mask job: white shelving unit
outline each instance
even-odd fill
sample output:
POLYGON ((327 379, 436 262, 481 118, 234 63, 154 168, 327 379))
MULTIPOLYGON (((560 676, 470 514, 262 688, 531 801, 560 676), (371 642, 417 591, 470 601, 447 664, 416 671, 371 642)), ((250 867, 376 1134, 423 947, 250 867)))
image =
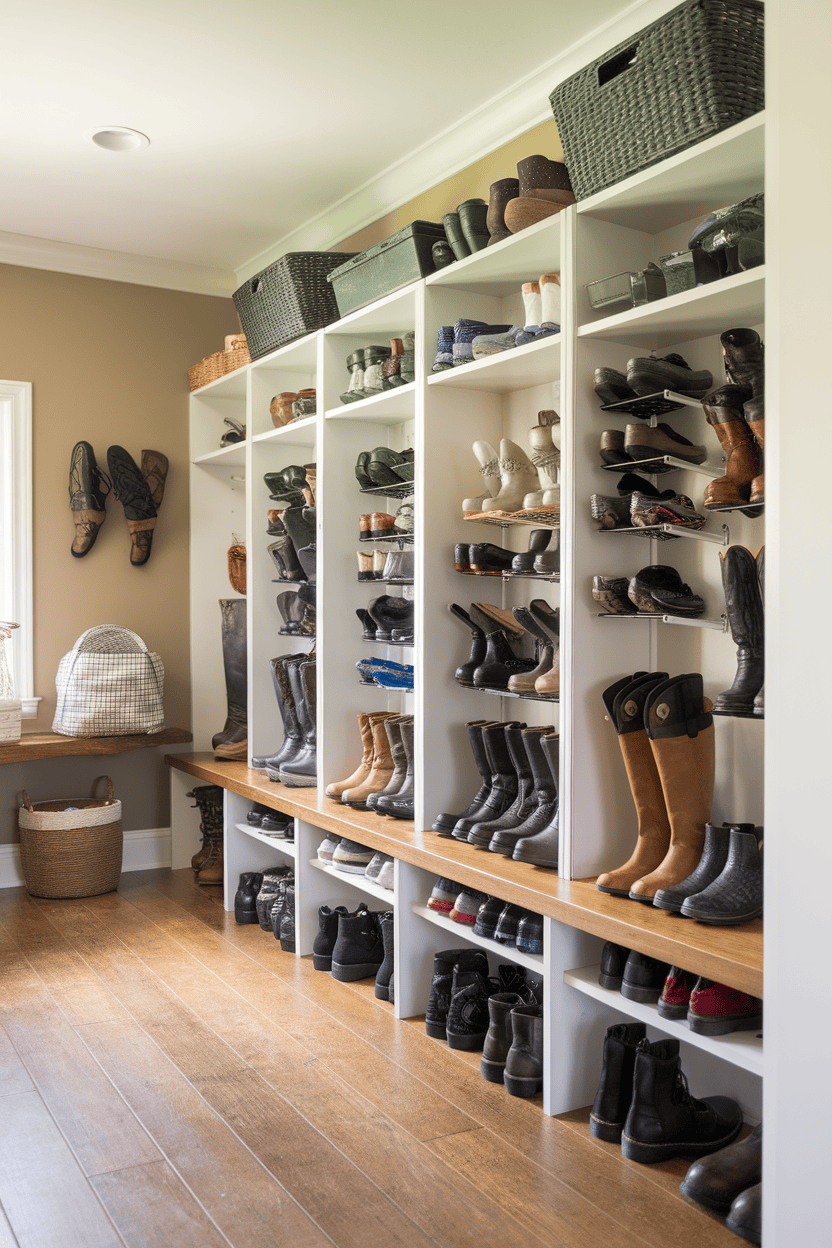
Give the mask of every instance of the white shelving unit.
POLYGON ((448 917, 423 905, 414 904, 411 908, 413 913, 458 939, 462 939, 483 949, 494 956, 520 965, 538 975, 542 975, 544 971, 544 959, 542 954, 532 954, 521 951, 514 947, 505 946, 496 941, 479 935, 471 927, 457 923, 448 917))
MULTIPOLYGON (((441 873, 480 886, 483 861, 498 886, 516 884, 518 863, 485 853, 458 857, 428 829, 439 812, 464 808, 479 785, 464 726, 467 720, 491 718, 551 726, 560 733, 560 880, 586 880, 627 860, 636 833, 633 804, 615 734, 605 719, 600 693, 613 681, 632 671, 703 672, 709 698, 733 682, 737 653, 719 618, 724 604, 718 550, 729 541, 756 549, 764 542, 764 521, 732 513, 729 533, 717 519, 687 542, 609 541, 590 520, 589 495, 614 492, 614 481, 599 462, 599 435, 621 418, 601 411, 592 385, 595 367, 625 368, 630 357, 672 349, 722 381, 719 333, 735 325, 763 326, 766 273, 764 267, 609 318, 592 312, 585 284, 680 249, 706 212, 764 189, 762 115, 739 126, 264 357, 191 395, 193 733, 195 750, 206 750, 226 715, 217 599, 232 598, 224 557, 233 535, 244 538, 248 553, 249 750, 270 754, 283 738, 267 660, 312 647, 313 641, 281 636, 267 535, 264 473, 313 462, 317 465, 318 799, 297 822, 295 846, 269 840, 244 826, 246 798, 226 793, 226 905, 231 909, 237 872, 294 858, 298 956, 310 953, 320 904, 348 904, 360 893, 395 911, 397 1018, 424 1012, 435 950, 471 942, 544 978, 545 1033, 544 1109, 555 1114, 591 1102, 598 1077, 603 1032, 622 1012, 640 1018, 619 996, 591 986, 586 968, 601 956, 600 921, 552 918, 544 884, 522 883, 541 890, 545 953, 534 958, 477 937, 426 908, 432 882, 441 873), (510 438, 524 447, 541 409, 561 413, 560 577, 460 577, 453 568, 454 542, 493 541, 515 551, 527 548, 529 524, 491 525, 462 521, 461 500, 480 491, 473 441, 510 438), (367 818, 368 839, 382 836, 396 860, 394 893, 322 864, 314 857, 322 830, 338 818, 339 805, 323 797, 325 785, 352 772, 361 753, 357 714, 381 708, 415 716, 415 826, 367 818), (453 671, 468 657, 469 637, 447 606, 479 599, 510 609, 539 597, 560 610, 560 702, 490 694, 456 685, 453 671), (398 508, 397 500, 361 493, 352 471, 358 454, 379 445, 415 451, 413 588, 356 581, 359 514, 398 508), (437 329, 467 316, 491 323, 523 323, 521 284, 553 270, 562 273, 561 334, 458 368, 433 374, 437 329), (600 621, 590 590, 593 574, 628 576, 657 561, 671 563, 707 604, 709 617, 679 628, 616 628, 600 621), (350 352, 410 332, 416 336, 416 381, 353 404, 341 404, 350 352), (413 593, 416 636, 411 650, 364 641, 354 612, 380 592, 413 593), (381 653, 416 667, 412 694, 361 686, 355 661, 381 653), (312 386, 317 389, 318 415, 274 430, 268 410, 273 394, 312 386), (246 443, 219 450, 227 414, 247 425, 246 443), (388 846, 398 840, 415 861, 401 860, 388 846)), ((763 822, 763 728, 758 720, 717 719, 714 819, 763 822)), ((730 1092, 742 1067, 743 1104, 751 1118, 760 1115, 761 1048, 747 1040, 707 1041, 650 1016, 658 1030, 683 1036, 709 1086, 694 1093, 730 1092)), ((195 825, 178 775, 174 777, 174 866, 185 865, 193 851, 195 825)), ((692 441, 709 445, 714 473, 720 450, 698 404, 662 417, 692 441)), ((637 903, 622 902, 613 912, 634 948, 651 948, 652 933, 637 903)), ((709 477, 695 467, 676 463, 672 484, 699 504, 709 477)), ((294 791, 275 785, 273 802, 290 801, 294 791)), ((691 935, 692 971, 703 957, 691 935)))

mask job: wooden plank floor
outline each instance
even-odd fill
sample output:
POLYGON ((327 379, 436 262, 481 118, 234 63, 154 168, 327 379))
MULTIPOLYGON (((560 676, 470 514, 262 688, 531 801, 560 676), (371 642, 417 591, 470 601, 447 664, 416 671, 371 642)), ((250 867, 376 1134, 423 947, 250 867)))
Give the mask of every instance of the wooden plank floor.
POLYGON ((289 954, 256 926, 239 927, 221 908, 220 890, 196 887, 191 871, 157 871, 124 875, 118 893, 80 901, 37 901, 20 889, 0 891, 0 1248, 95 1248, 114 1245, 142 1248, 320 1248, 495 1248, 513 1244, 543 1248, 733 1248, 737 1241, 718 1218, 686 1202, 677 1190, 686 1162, 640 1168, 589 1137, 584 1113, 548 1120, 537 1101, 521 1101, 480 1078, 477 1061, 427 1037, 418 1021, 398 1022, 372 995, 372 984, 343 985, 289 954))

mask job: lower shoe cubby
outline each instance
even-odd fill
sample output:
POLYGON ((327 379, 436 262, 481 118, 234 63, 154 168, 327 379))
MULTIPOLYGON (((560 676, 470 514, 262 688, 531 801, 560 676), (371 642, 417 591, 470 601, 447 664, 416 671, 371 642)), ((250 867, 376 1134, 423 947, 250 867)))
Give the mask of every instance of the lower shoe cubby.
POLYGON ((271 867, 292 865, 296 857, 296 843, 284 838, 270 837, 245 820, 254 803, 226 789, 225 794, 224 846, 224 908, 230 911, 234 910, 234 897, 237 890, 240 875, 245 872, 261 872, 271 867))

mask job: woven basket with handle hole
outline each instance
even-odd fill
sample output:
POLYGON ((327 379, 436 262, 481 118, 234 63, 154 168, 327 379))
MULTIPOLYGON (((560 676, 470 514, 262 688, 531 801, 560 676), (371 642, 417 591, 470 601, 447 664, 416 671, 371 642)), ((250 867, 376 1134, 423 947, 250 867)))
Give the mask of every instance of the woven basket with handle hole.
POLYGON ((90 798, 76 799, 66 798, 32 803, 27 792, 23 792, 24 803, 18 814, 21 862, 26 889, 31 895, 44 898, 74 898, 89 897, 112 891, 118 887, 122 864, 123 839, 121 802, 115 798, 112 780, 104 775, 93 782, 90 798), (101 779, 107 781, 108 795, 106 799, 93 797, 96 787, 101 779))

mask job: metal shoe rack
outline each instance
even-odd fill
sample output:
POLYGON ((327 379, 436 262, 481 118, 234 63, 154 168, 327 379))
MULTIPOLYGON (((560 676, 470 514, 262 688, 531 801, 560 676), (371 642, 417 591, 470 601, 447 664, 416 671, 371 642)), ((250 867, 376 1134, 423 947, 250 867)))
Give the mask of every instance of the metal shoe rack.
MULTIPOLYGON (((736 651, 724 629, 719 550, 731 542, 757 549, 764 541, 764 519, 714 517, 692 540, 653 544, 657 533, 610 543, 591 520, 589 498, 613 485, 598 454, 601 431, 620 417, 601 409, 592 385, 595 367, 625 368, 630 356, 673 351, 722 380, 719 332, 737 325, 763 328, 765 272, 762 268, 610 317, 595 317, 586 297, 585 283, 677 250, 706 211, 763 189, 762 115, 375 303, 194 393, 191 399, 193 755, 171 756, 174 867, 186 866, 197 844, 197 822, 185 794, 196 778, 224 785, 226 800, 226 909, 231 908, 238 872, 295 859, 298 956, 310 954, 318 905, 369 898, 396 911, 396 974, 395 1015, 407 1019, 425 1012, 434 951, 472 941, 471 934, 425 908, 433 880, 440 874, 544 914, 544 954, 534 962, 545 983, 544 1109, 552 1115, 590 1104, 597 1083, 604 1030, 612 1021, 646 1016, 656 1033, 680 1035, 685 1069, 697 1093, 731 1092, 754 1121, 761 1113, 762 1046, 758 1038, 691 1039, 684 1028, 597 986, 596 967, 605 938, 759 996, 762 990, 762 924, 717 930, 596 891, 594 878, 628 858, 635 836, 635 816, 615 733, 604 717, 600 691, 633 670, 702 671, 710 698, 733 682, 736 651), (275 749, 282 736, 267 660, 290 649, 281 638, 267 547, 264 472, 313 461, 318 465, 318 639, 292 639, 292 647, 316 648, 318 671, 318 789, 286 789, 242 764, 213 761, 209 739, 226 717, 217 600, 232 596, 223 558, 233 532, 245 531, 248 554, 249 750, 260 755, 275 749), (553 724, 560 733, 561 846, 558 873, 509 860, 429 831, 438 812, 462 808, 478 786, 463 724, 488 717, 553 724), (359 514, 371 509, 352 473, 357 455, 379 444, 415 450, 415 645, 389 651, 390 657, 416 666, 413 693, 362 688, 353 665, 380 645, 363 641, 356 613, 379 589, 355 578, 359 514), (508 437, 525 447, 539 410, 555 407, 561 418, 561 577, 461 577, 453 569, 454 542, 494 540, 513 550, 526 549, 528 527, 462 521, 461 502, 480 482, 471 443, 508 437), (481 598, 509 608, 539 596, 561 611, 560 700, 487 698, 454 682, 454 669, 467 656, 468 636, 447 606, 481 598), (352 772, 360 754, 357 713, 384 708, 416 716, 416 824, 349 809, 323 796, 326 784, 352 772), (431 371, 438 327, 462 317, 517 323, 522 314, 520 283, 559 268, 564 290, 561 334, 439 374, 431 371), (672 563, 706 603, 705 619, 671 621, 695 628, 616 627, 600 620, 590 592, 593 574, 626 576, 656 561, 672 563), (340 403, 349 352, 409 331, 416 333, 416 382, 346 406, 340 403), (383 899, 362 878, 315 869, 315 849, 325 830, 340 832, 396 858, 394 892, 383 899), (246 805, 255 799, 296 816, 295 845, 258 838, 245 824, 246 805), (271 395, 315 385, 319 414, 277 430, 270 426, 271 395), (225 414, 247 424, 246 442, 218 451, 225 414)), ((723 717, 716 724, 717 777, 713 818, 763 822, 763 723, 723 717)), ((710 447, 707 468, 666 460, 658 467, 700 506, 707 478, 719 474, 719 450, 699 405, 679 405, 666 417, 687 439, 710 447)), ((495 945, 493 961, 524 959, 495 945)))

